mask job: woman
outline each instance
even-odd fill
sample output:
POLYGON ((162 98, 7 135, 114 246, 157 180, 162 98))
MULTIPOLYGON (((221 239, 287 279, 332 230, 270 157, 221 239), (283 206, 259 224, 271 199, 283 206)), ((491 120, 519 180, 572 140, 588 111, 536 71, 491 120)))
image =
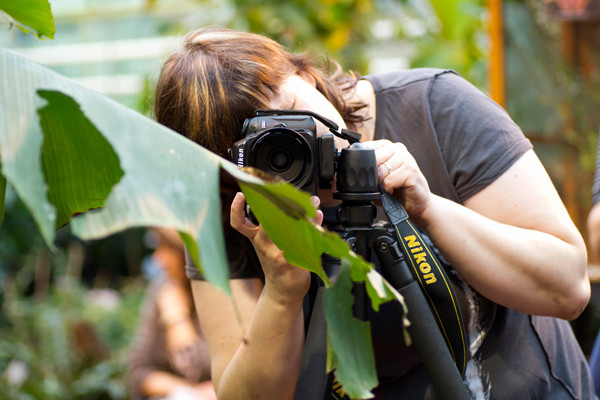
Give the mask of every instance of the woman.
MULTIPOLYGON (((578 317, 590 297, 585 246, 528 140, 502 109, 451 71, 424 69, 359 77, 341 73, 339 68, 318 68, 308 54, 293 55, 264 36, 221 29, 205 29, 189 33, 180 49, 164 64, 157 87, 155 109, 157 120, 222 156, 233 143, 240 139, 243 120, 252 117, 257 108, 310 110, 361 133, 365 144, 375 150, 379 181, 403 203, 412 220, 424 229, 464 283, 462 294, 469 302, 466 318, 470 340, 470 359, 465 380, 474 398, 506 399, 525 398, 591 398, 591 384, 586 363, 566 320, 578 317)), ((233 300, 203 281, 189 268, 195 299, 212 360, 212 375, 219 399, 292 399, 304 346, 305 326, 302 304, 312 279, 308 272, 289 264, 261 228, 245 217, 243 194, 232 195, 230 185, 224 184, 223 196, 231 226, 226 238, 232 274, 233 300), (247 240, 235 239, 241 233, 247 240)), ((377 399, 423 399, 430 383, 416 353, 398 340, 401 325, 399 316, 388 310, 370 316, 380 386, 374 390, 377 399)), ((336 206, 329 192, 319 192, 321 206, 336 206)), ((319 134, 327 131, 318 124, 319 134)))

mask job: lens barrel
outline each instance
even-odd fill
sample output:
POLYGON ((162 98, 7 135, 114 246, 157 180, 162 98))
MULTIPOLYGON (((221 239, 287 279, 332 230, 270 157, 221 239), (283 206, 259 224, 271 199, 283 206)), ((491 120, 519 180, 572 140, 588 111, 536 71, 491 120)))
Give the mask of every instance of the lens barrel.
POLYGON ((285 128, 274 128, 262 132, 253 142, 249 153, 252 157, 248 164, 280 178, 300 188, 313 179, 315 162, 314 147, 308 142, 307 137, 312 139, 312 135, 305 136, 300 132, 285 128))

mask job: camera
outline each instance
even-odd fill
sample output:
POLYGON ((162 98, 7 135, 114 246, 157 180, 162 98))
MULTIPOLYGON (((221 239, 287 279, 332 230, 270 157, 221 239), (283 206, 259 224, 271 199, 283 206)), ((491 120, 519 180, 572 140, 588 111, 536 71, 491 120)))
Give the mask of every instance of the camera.
POLYGON ((273 110, 259 110, 256 117, 244 121, 242 131, 244 138, 234 143, 228 151, 229 159, 241 167, 253 167, 280 178, 309 193, 316 194, 318 188, 330 188, 335 172, 335 165, 338 154, 334 144, 334 136, 330 133, 326 133, 318 137, 315 120, 310 112, 273 110), (282 113, 290 115, 278 115, 282 113))

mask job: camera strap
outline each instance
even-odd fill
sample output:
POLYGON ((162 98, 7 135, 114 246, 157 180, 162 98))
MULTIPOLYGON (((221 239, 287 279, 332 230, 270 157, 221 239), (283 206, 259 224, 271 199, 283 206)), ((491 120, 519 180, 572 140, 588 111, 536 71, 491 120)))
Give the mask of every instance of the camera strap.
POLYGON ((419 231, 410 220, 406 211, 400 201, 383 189, 380 184, 382 206, 394 228, 395 233, 410 267, 411 273, 423 291, 460 374, 464 375, 467 359, 467 345, 466 332, 457 296, 444 268, 419 231))

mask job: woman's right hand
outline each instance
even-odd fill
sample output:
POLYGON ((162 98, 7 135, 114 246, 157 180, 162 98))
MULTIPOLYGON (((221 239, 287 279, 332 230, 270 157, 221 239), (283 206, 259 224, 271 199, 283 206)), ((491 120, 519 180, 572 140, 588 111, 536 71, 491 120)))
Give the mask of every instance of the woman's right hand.
MULTIPOLYGON (((245 196, 241 192, 236 194, 231 206, 231 212, 230 216, 231 226, 249 239, 253 245, 259 259, 265 275, 265 292, 275 300, 281 303, 296 302, 302 300, 307 292, 310 284, 310 272, 290 264, 285 259, 283 253, 271 240, 260 225, 256 225, 245 215, 245 196)), ((317 211, 316 224, 321 224, 323 219, 322 211, 317 211)), ((317 197, 313 197, 313 204, 318 207, 319 201, 317 197)))

